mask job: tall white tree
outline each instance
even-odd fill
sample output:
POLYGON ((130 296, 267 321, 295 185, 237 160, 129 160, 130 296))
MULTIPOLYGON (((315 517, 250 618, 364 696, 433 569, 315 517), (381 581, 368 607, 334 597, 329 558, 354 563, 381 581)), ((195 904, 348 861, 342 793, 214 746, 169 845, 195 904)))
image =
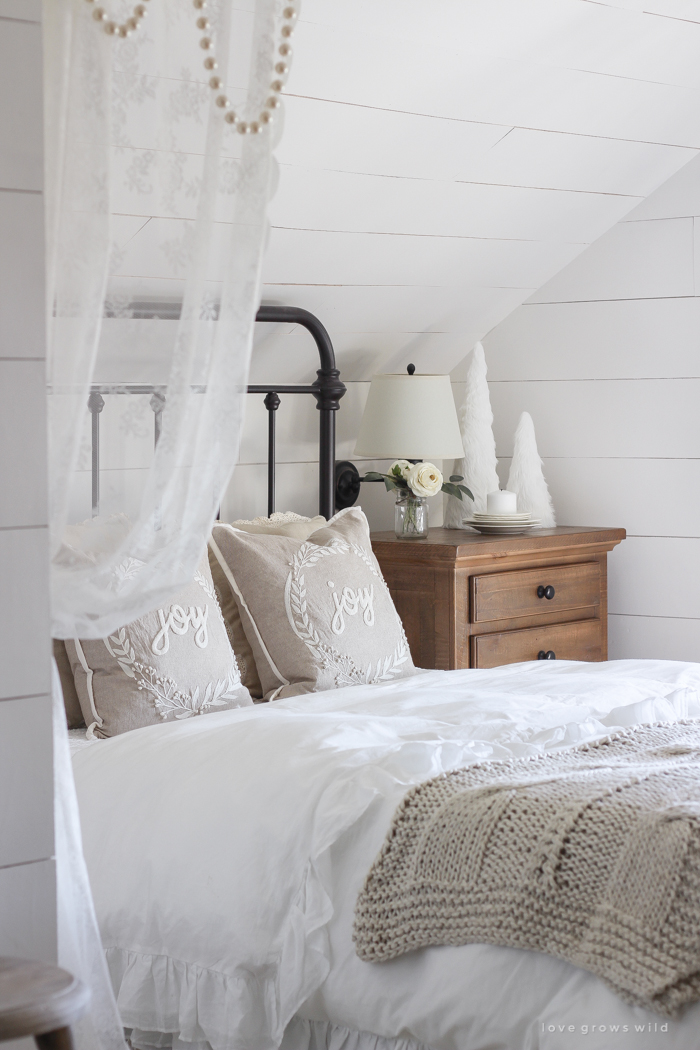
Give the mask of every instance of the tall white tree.
POLYGON ((471 354, 467 372, 464 398, 460 411, 460 425, 464 448, 464 458, 455 462, 455 473, 463 476, 466 485, 474 495, 473 504, 467 497, 462 503, 451 496, 447 497, 444 522, 447 528, 462 528, 463 520, 475 512, 486 512, 486 495, 499 487, 495 441, 492 428, 493 418, 487 381, 487 369, 483 345, 477 342, 471 354))
POLYGON ((523 411, 515 433, 513 457, 509 474, 507 488, 518 494, 518 512, 528 512, 534 517, 540 520, 543 527, 554 527, 556 523, 553 504, 543 472, 543 464, 538 452, 533 421, 529 413, 523 411))

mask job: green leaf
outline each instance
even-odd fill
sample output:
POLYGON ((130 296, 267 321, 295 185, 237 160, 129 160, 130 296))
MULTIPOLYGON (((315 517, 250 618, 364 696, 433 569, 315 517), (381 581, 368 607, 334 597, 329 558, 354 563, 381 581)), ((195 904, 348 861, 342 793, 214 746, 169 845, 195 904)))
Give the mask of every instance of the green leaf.
POLYGON ((464 477, 460 475, 451 475, 449 479, 449 481, 454 483, 463 481, 464 477))
POLYGON ((391 474, 394 476, 398 477, 402 477, 402 475, 401 468, 397 465, 395 465, 392 469, 391 474))
POLYGON ((458 485, 447 482, 442 484, 442 491, 460 500, 463 500, 463 494, 472 500, 473 500, 473 495, 467 487, 462 485, 458 485))
POLYGON ((443 484, 441 488, 442 491, 462 501, 462 494, 458 486, 457 486, 448 482, 443 484))
POLYGON ((392 478, 388 476, 385 476, 384 481, 387 491, 392 491, 397 489, 398 487, 392 478))
POLYGON ((365 476, 360 479, 362 481, 372 481, 376 482, 384 479, 385 475, 375 471, 368 471, 365 476))

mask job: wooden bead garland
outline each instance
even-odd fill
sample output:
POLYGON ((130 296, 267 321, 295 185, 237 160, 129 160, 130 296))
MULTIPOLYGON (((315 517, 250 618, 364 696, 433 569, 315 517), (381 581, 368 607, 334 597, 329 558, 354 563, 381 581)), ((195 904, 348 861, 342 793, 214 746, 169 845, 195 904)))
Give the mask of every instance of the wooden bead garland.
MULTIPOLYGON (((280 33, 282 40, 277 50, 279 56, 274 66, 275 79, 270 84, 271 93, 256 120, 247 121, 241 119, 230 107, 230 100, 223 91, 224 83, 220 77, 213 75, 207 83, 212 91, 222 92, 215 97, 215 105, 224 111, 224 120, 242 134, 259 134, 274 120, 274 112, 281 104, 279 96, 283 90, 284 82, 289 72, 289 60, 292 54, 290 42, 298 12, 294 4, 289 4, 282 10, 283 22, 280 33)), ((100 24, 108 35, 125 38, 138 29, 141 21, 147 14, 145 3, 137 3, 133 9, 133 15, 123 23, 118 23, 110 19, 106 11, 100 5, 93 8, 93 18, 100 24)), ((213 50, 213 39, 206 33, 211 27, 206 15, 200 14, 196 20, 196 28, 205 34, 199 40, 200 49, 211 53, 203 60, 206 71, 215 71, 218 66, 213 50)), ((207 0, 192 0, 195 9, 201 13, 207 6, 207 0)), ((90 4, 94 4, 96 0, 85 0, 90 4)))
MULTIPOLYGON (((93 18, 102 25, 103 29, 109 35, 125 38, 135 31, 139 27, 141 20, 147 15, 147 9, 144 3, 137 3, 133 9, 133 15, 123 23, 118 23, 110 19, 106 11, 100 6, 95 6, 93 10, 93 18)), ((94 4, 96 0, 86 0, 87 3, 94 4)))

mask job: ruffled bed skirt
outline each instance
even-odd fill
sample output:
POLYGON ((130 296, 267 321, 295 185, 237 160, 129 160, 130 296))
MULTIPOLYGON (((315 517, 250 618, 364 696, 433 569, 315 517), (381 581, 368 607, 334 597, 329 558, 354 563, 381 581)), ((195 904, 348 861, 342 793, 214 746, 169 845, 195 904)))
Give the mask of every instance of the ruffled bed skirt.
MULTIPOLYGON (((403 1038, 388 1038, 335 1025, 329 1022, 311 1021, 295 1016, 287 1027, 279 1050, 430 1050, 425 1045, 403 1038)), ((142 1031, 135 1029, 130 1033, 130 1042, 134 1050, 212 1050, 208 1042, 183 1042, 175 1035, 142 1031)))

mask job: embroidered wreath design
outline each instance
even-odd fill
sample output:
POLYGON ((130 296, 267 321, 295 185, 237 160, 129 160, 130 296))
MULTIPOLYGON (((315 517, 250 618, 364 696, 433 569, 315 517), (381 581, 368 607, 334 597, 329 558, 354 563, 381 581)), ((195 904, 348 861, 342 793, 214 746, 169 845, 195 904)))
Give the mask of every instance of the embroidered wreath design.
MULTIPOLYGON (((236 699, 240 681, 240 673, 235 655, 231 650, 231 666, 228 674, 225 678, 209 682, 202 693, 199 686, 186 692, 179 689, 173 677, 160 674, 156 668, 138 661, 126 628, 122 627, 115 635, 110 636, 106 644, 111 654, 117 661, 122 671, 136 682, 137 688, 150 694, 160 718, 167 719, 171 714, 178 720, 204 713, 208 709, 218 706, 224 706, 228 701, 236 699)), ((203 573, 197 570, 193 578, 210 599, 220 621, 224 623, 215 589, 203 573)))
POLYGON ((290 564, 291 568, 285 586, 285 607, 290 625, 297 636, 307 647, 319 663, 333 674, 335 687, 357 684, 369 684, 390 680, 400 672, 401 665, 409 658, 409 647, 401 624, 400 637, 394 652, 378 660, 374 671, 371 662, 363 669, 359 668, 351 657, 322 641, 308 613, 306 597, 307 593, 304 570, 312 567, 325 557, 352 552, 360 558, 374 576, 384 580, 368 553, 361 545, 336 539, 326 546, 321 547, 308 543, 302 545, 290 564))
POLYGON ((173 714, 177 720, 201 714, 208 708, 225 705, 227 701, 235 699, 240 682, 235 659, 227 677, 214 682, 209 682, 202 693, 199 686, 187 692, 178 689, 177 684, 170 676, 160 674, 157 669, 138 661, 126 629, 122 627, 116 634, 109 637, 107 647, 124 673, 135 681, 138 689, 148 692, 152 697, 159 716, 164 719, 173 714))
POLYGON ((194 580, 205 592, 214 604, 215 608, 219 613, 220 618, 223 619, 220 611, 218 597, 212 583, 198 570, 194 573, 194 580))

